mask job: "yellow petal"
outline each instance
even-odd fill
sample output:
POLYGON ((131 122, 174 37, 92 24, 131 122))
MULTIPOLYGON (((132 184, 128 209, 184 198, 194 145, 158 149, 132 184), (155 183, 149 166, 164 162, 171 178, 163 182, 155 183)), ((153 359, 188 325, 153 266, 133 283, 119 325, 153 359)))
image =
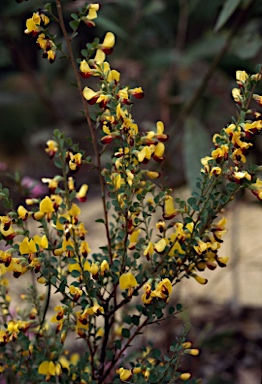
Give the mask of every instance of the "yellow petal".
POLYGON ((160 135, 164 133, 164 125, 162 121, 158 121, 156 124, 157 128, 157 134, 160 135))
POLYGON ((53 204, 50 198, 51 197, 46 196, 40 203, 39 209, 41 213, 49 213, 54 212, 54 209, 53 204))
POLYGON ((89 87, 85 87, 83 91, 83 95, 86 100, 88 101, 97 96, 99 94, 90 88, 89 87))
POLYGON ((160 240, 156 243, 155 242, 154 249, 157 251, 155 252, 162 253, 164 251, 167 244, 167 240, 164 238, 163 238, 160 240))
POLYGON ((120 288, 121 290, 125 290, 130 288, 138 286, 138 284, 135 277, 134 276, 131 272, 127 272, 129 273, 122 274, 119 279, 120 288))
POLYGON ((43 361, 38 368, 38 373, 44 375, 48 375, 49 371, 49 362, 47 361, 43 361))
POLYGON ((106 57, 105 53, 102 50, 98 49, 94 58, 94 61, 98 64, 99 64, 103 63, 106 57))
POLYGON ((104 40, 102 44, 103 47, 108 48, 112 48, 115 44, 115 37, 113 33, 111 32, 107 32, 105 36, 104 40))

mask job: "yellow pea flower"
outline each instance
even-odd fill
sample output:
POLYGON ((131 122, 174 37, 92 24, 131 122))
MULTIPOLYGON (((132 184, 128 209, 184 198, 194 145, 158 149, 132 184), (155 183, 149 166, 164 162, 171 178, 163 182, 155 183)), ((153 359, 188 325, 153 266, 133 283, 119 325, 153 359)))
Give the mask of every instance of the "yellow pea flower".
POLYGON ((200 276, 196 274, 192 274, 192 276, 199 284, 203 285, 207 284, 208 280, 207 279, 200 276))
POLYGON ((76 198, 81 202, 85 202, 87 199, 86 195, 88 191, 88 186, 87 184, 83 184, 80 188, 78 192, 76 194, 76 198))
POLYGON ((103 43, 100 46, 101 50, 106 54, 111 54, 113 52, 113 48, 115 44, 115 37, 113 33, 111 32, 107 32, 104 39, 103 43))
POLYGON ((180 374, 179 378, 184 381, 186 381, 190 379, 192 375, 190 374, 192 373, 183 373, 181 374, 180 374))
POLYGON ((147 257, 148 260, 149 258, 154 252, 154 246, 152 242, 150 241, 145 249, 143 254, 147 257))
POLYGON ((237 83, 242 85, 242 84, 246 82, 249 77, 247 73, 245 71, 237 70, 236 73, 236 77, 237 83))
POLYGON ((119 281, 120 289, 123 290, 129 289, 138 286, 137 280, 136 279, 134 275, 130 272, 126 273, 125 273, 120 276, 119 281))
POLYGON ((158 242, 154 244, 154 248, 156 252, 161 254, 162 253, 165 251, 165 248, 167 244, 168 243, 166 238, 163 238, 158 241, 158 242))
POLYGON ((128 381, 132 376, 132 371, 127 369, 125 369, 122 367, 118 369, 119 377, 120 375, 120 380, 124 381, 128 381))
POLYGON ((17 210, 18 216, 24 220, 24 221, 29 217, 29 213, 27 209, 21 205, 20 205, 17 210))
POLYGON ((172 197, 170 196, 166 196, 164 204, 164 211, 163 218, 167 220, 174 218, 177 214, 177 212, 174 206, 174 202, 172 197))
POLYGON ((137 230, 134 230, 130 236, 129 240, 129 244, 128 249, 132 250, 134 249, 136 244, 137 244, 138 238, 139 235, 141 231, 140 229, 135 229, 137 230))
POLYGON ((166 278, 159 282, 156 288, 152 293, 153 298, 154 297, 157 297, 163 299, 164 301, 168 301, 170 296, 172 292, 172 285, 171 281, 167 278, 166 278))
POLYGON ((22 241, 19 246, 19 251, 21 255, 32 253, 38 252, 37 251, 36 245, 33 239, 28 240, 30 239, 27 237, 25 237, 22 241))
POLYGON ((39 211, 42 213, 51 213, 55 211, 53 205, 53 203, 49 196, 46 196, 45 198, 41 200, 39 207, 39 211))
POLYGON ((46 380, 52 376, 57 376, 61 375, 62 371, 61 366, 59 363, 55 363, 52 361, 44 361, 39 365, 38 369, 38 373, 42 375, 46 375, 46 380))

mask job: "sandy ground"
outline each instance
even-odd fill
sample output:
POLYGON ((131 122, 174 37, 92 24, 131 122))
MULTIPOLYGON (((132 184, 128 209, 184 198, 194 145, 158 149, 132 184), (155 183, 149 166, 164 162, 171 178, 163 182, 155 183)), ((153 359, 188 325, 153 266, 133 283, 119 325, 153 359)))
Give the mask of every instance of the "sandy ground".
MULTIPOLYGON (((209 279, 208 285, 199 285, 194 279, 186 279, 176 286, 174 293, 175 297, 186 305, 192 304, 196 299, 203 300, 207 299, 215 303, 231 305, 234 308, 245 306, 262 306, 262 207, 252 201, 234 203, 225 213, 228 221, 227 225, 228 231, 224 238, 224 242, 220 250, 220 256, 229 256, 230 259, 227 268, 221 268, 217 267, 213 272, 208 270, 198 274, 209 279)), ((102 206, 99 198, 94 197, 90 197, 86 203, 81 206, 82 211, 81 218, 86 224, 88 231, 87 239, 93 252, 97 252, 106 241, 104 227, 102 223, 95 223, 96 219, 103 217, 102 206)), ((27 276, 21 276, 10 288, 10 293, 15 296, 21 293, 27 276)))
MULTIPOLYGON (((262 306, 262 206, 257 204, 252 200, 233 203, 224 214, 228 220, 227 223, 228 232, 224 237, 224 242, 221 247, 219 254, 222 256, 229 256, 230 260, 226 268, 217 268, 213 271, 208 270, 199 274, 209 279, 208 285, 199 285, 194 279, 186 279, 177 285, 177 295, 182 301, 188 304, 196 299, 206 299, 221 304, 231 304, 231 306, 237 308, 243 306, 262 306)), ((95 223, 91 225, 96 219, 103 216, 102 207, 99 200, 95 199, 91 199, 86 203, 86 207, 83 211, 82 218, 86 223, 89 232, 88 238, 92 251, 97 251, 99 247, 105 242, 105 237, 103 224, 95 223)))

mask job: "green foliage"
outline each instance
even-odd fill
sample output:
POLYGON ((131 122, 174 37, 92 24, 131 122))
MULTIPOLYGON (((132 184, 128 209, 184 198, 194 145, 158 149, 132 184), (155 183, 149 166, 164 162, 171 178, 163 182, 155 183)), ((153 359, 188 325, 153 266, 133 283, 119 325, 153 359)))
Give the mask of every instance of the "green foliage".
MULTIPOLYGON (((254 88, 261 78, 261 71, 250 76, 244 71, 237 71, 236 76, 238 87, 233 89, 233 97, 239 108, 235 120, 213 137, 213 149, 210 155, 201 159, 202 167, 193 194, 187 201, 175 200, 170 189, 157 182, 161 175, 156 165, 165 161, 165 144, 169 139, 162 121, 157 121, 156 126, 147 132, 141 132, 132 115, 132 106, 136 99, 143 99, 144 93, 141 87, 125 86, 118 71, 111 68, 106 60, 115 47, 115 35, 108 31, 103 39, 96 38, 80 51, 82 56, 76 59, 73 48, 81 26, 87 28, 95 25, 99 4, 88 4, 72 13, 67 25, 63 12, 65 4, 57 0, 52 7, 46 6, 48 12, 36 11, 26 22, 25 33, 34 38, 51 64, 59 53, 66 58, 71 67, 93 148, 93 155, 88 155, 60 130, 56 129, 51 140, 47 140, 45 152, 57 167, 57 174, 52 178, 42 178, 49 188, 46 195, 27 199, 14 210, 7 188, 0 187, 0 197, 10 211, 0 217, 0 231, 2 243, 0 254, 0 301, 1 314, 0 347, 5 360, 1 370, 7 381, 33 383, 42 381, 54 383, 112 383, 127 382, 150 383, 199 382, 190 379, 191 373, 183 372, 182 361, 186 355, 197 356, 199 351, 186 341, 188 325, 166 351, 151 347, 150 339, 142 347, 140 336, 145 336, 147 327, 162 326, 167 319, 174 322, 183 305, 170 303, 173 287, 185 278, 192 278, 201 284, 207 284, 207 279, 198 274, 208 268, 225 267, 228 259, 218 254, 222 238, 226 232, 225 219, 218 216, 239 190, 247 188, 261 199, 262 181, 257 178, 259 167, 250 163, 246 157, 252 138, 262 130, 262 121, 250 105, 252 98, 261 105, 261 96, 254 94, 254 88), (97 252, 91 250, 88 241, 88 232, 80 218, 81 210, 80 205, 85 202, 89 186, 85 183, 76 189, 76 173, 92 164, 99 178, 103 217, 96 220, 104 230, 106 239, 97 252), (25 274, 33 276, 33 282, 21 296, 26 308, 15 310, 8 294, 8 282, 25 274), (52 23, 60 27, 63 37, 49 33, 52 23), (93 80, 95 89, 83 85, 81 78, 93 80), (82 353, 74 354, 72 348, 73 343, 82 353), (30 221, 37 229, 37 234, 27 225, 30 221), (61 51, 62 39, 67 53, 61 51), (57 300, 54 306, 51 297, 57 300), (41 283, 45 288, 42 294, 41 283)), ((201 156, 200 142, 194 141, 193 128, 196 123, 187 126, 186 144, 195 146, 190 152, 196 154, 187 162, 196 162, 197 155, 201 156)), ((142 7, 145 17, 159 15, 165 8, 161 2, 155 1, 142 7)), ((93 225, 87 216, 87 225, 93 225)))

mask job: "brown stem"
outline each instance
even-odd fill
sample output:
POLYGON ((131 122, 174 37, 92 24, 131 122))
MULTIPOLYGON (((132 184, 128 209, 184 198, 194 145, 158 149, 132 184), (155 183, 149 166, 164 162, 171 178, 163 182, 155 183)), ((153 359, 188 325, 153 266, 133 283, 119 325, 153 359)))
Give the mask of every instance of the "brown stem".
POLYGON ((80 95, 84 110, 86 119, 90 132, 96 159, 100 185, 102 194, 101 196, 102 200, 105 222, 106 233, 108 244, 108 250, 111 263, 112 261, 112 253, 110 236, 109 229, 109 225, 108 214, 106 205, 105 190, 105 183, 101 173, 102 169, 101 161, 95 134, 95 131, 93 126, 91 120, 87 104, 82 92, 83 87, 82 86, 81 80, 75 60, 71 42, 65 27, 63 15, 61 5, 61 0, 56 0, 56 4, 58 15, 59 24, 63 34, 67 47, 69 56, 68 57, 73 69, 75 77, 77 83, 77 87, 80 95))
POLYGON ((148 318, 146 318, 143 322, 137 329, 132 336, 130 336, 123 348, 119 351, 119 353, 115 356, 110 365, 106 371, 103 376, 102 381, 99 381, 99 383, 103 383, 104 379, 109 375, 113 367, 114 367, 121 357, 126 349, 131 345, 131 343, 133 340, 147 324, 148 322, 148 318))

